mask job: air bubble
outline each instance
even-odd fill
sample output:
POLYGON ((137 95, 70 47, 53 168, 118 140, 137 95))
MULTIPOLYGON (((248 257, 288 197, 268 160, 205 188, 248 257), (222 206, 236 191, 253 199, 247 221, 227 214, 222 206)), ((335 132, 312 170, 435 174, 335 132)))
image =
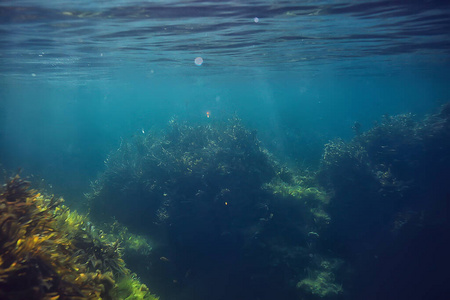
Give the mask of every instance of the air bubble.
POLYGON ((202 57, 196 57, 194 61, 197 66, 201 66, 203 64, 203 60, 202 57))

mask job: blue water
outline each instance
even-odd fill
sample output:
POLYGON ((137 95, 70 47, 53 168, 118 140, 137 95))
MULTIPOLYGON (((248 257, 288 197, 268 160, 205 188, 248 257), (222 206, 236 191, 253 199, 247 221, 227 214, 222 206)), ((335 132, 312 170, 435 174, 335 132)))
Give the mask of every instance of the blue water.
POLYGON ((60 194, 76 205, 78 199, 89 190, 89 184, 104 168, 105 156, 120 145, 121 140, 154 129, 165 128, 171 118, 197 123, 208 122, 207 111, 212 119, 226 119, 236 114, 248 128, 257 130, 262 144, 280 161, 294 168, 315 169, 319 164, 325 142, 338 137, 349 140, 353 137, 352 125, 358 121, 366 131, 383 115, 393 115, 411 112, 420 118, 435 111, 450 98, 450 3, 446 1, 126 1, 49 1, 17 0, 0 2, 0 163, 7 171, 22 168, 24 173, 43 178, 60 194), (199 56, 204 63, 198 67, 193 61, 199 56))

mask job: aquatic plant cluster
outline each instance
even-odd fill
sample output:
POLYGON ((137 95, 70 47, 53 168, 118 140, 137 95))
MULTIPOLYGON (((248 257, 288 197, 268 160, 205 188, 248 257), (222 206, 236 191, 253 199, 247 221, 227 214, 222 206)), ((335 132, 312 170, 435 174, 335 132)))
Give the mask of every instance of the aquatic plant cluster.
POLYGON ((119 250, 118 243, 109 244, 96 238, 97 233, 85 216, 81 216, 61 204, 62 200, 44 196, 29 188, 29 183, 16 176, 6 183, 2 188, 0 194, 0 299, 158 299, 150 295, 146 286, 139 283, 136 277, 126 269, 119 250))
POLYGON ((238 118, 194 126, 172 120, 168 129, 162 132, 137 135, 121 144, 105 161, 106 169, 92 185, 92 192, 86 195, 89 217, 70 210, 58 199, 42 195, 29 188, 29 184, 17 176, 6 183, 0 192, 0 299, 157 299, 140 280, 146 282, 156 294, 166 299, 439 299, 449 285, 445 260, 450 250, 448 212, 450 156, 450 104, 442 107, 439 113, 417 120, 410 114, 387 116, 365 133, 355 124, 355 136, 351 141, 335 140, 326 144, 320 166, 316 172, 294 171, 282 166, 261 145, 254 132, 247 130, 238 118), (139 274, 139 279, 128 268, 139 274))
MULTIPOLYGON (((152 134, 137 136, 131 141, 122 143, 119 149, 110 155, 106 162, 106 171, 93 185, 94 192, 88 196, 93 199, 91 206, 93 216, 100 215, 115 216, 119 222, 140 226, 144 221, 151 225, 150 231, 159 224, 170 222, 174 219, 189 218, 192 211, 212 210, 203 216, 223 216, 223 210, 232 210, 234 214, 248 214, 249 210, 232 201, 230 196, 245 190, 258 192, 262 183, 274 176, 274 172, 265 153, 260 150, 255 134, 244 129, 236 118, 230 126, 203 126, 191 127, 173 122, 165 135, 160 140, 152 134), (128 209, 122 213, 116 211, 123 203, 126 198, 128 209), (232 184, 236 188, 232 191, 228 189, 232 184), (214 206, 208 205, 214 202, 214 206)), ((256 218, 265 216, 266 212, 257 213, 256 218)), ((205 219, 196 222, 209 221, 205 219)))
POLYGON ((350 224, 347 225, 353 228, 351 235, 368 233, 366 228, 360 226, 367 223, 370 228, 384 228, 387 221, 391 220, 393 214, 397 213, 407 205, 411 210, 429 204, 426 199, 433 192, 445 188, 443 181, 447 180, 447 169, 450 163, 450 104, 442 107, 439 113, 428 117, 422 121, 415 120, 411 114, 407 114, 395 116, 384 116, 381 122, 367 132, 356 135, 354 139, 347 143, 340 140, 333 141, 326 145, 318 177, 321 184, 334 192, 334 209, 340 209, 339 206, 360 207, 354 212, 360 214, 364 208, 365 222, 360 223, 358 218, 345 217, 346 222, 359 222, 357 228, 350 224), (376 226, 369 225, 368 217, 373 218, 372 222, 381 222, 376 226))
POLYGON ((221 298, 220 294, 234 299, 259 297, 266 299, 270 294, 274 297, 296 298, 299 294, 336 295, 341 293, 342 288, 334 282, 334 273, 343 263, 320 247, 321 231, 328 226, 330 219, 325 211, 329 197, 315 186, 310 176, 295 175, 287 169, 280 166, 260 144, 255 133, 245 129, 237 117, 228 121, 196 126, 172 122, 167 130, 160 135, 152 134, 136 136, 130 141, 123 141, 120 147, 107 158, 105 171, 93 185, 93 191, 88 197, 92 217, 97 221, 105 222, 113 216, 132 230, 149 234, 156 245, 146 259, 147 267, 138 261, 129 265, 156 288, 155 292, 164 298, 221 298))
POLYGON ((437 114, 427 116, 424 120, 416 120, 412 114, 385 116, 371 129, 364 133, 356 132, 356 136, 349 142, 336 140, 326 144, 320 170, 317 177, 322 186, 333 193, 329 210, 333 223, 329 228, 327 239, 335 249, 341 249, 341 254, 356 269, 355 273, 365 274, 352 282, 360 297, 376 292, 378 299, 396 299, 400 297, 412 299, 439 299, 448 285, 448 280, 444 280, 448 271, 442 262, 448 260, 449 243, 448 232, 450 228, 448 220, 448 209, 450 169, 450 104, 445 104, 437 114))

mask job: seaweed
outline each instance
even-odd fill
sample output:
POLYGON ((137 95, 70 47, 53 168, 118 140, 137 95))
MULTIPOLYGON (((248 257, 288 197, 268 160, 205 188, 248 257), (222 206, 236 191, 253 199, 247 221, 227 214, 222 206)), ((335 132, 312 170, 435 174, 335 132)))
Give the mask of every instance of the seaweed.
MULTIPOLYGON (((117 288, 116 280, 123 280, 127 277, 130 284, 133 280, 120 255, 118 243, 108 244, 96 238, 95 230, 89 224, 86 217, 71 211, 62 204, 63 200, 45 196, 29 188, 30 183, 22 179, 18 175, 9 180, 3 187, 0 194, 0 299, 122 299, 113 296, 117 288)), ((150 296, 144 299, 157 299, 150 296)))
POLYGON ((310 258, 326 251, 322 246, 321 235, 326 231, 331 219, 327 212, 330 196, 314 182, 313 174, 299 175, 278 163, 261 144, 254 131, 247 130, 237 117, 226 121, 201 125, 192 125, 171 120, 167 130, 159 134, 152 133, 136 136, 130 140, 123 140, 119 148, 111 153, 105 161, 106 169, 93 184, 93 191, 87 196, 92 218, 98 223, 111 222, 127 225, 130 233, 144 233, 152 238, 154 246, 150 252, 126 256, 131 268, 152 285, 162 297, 175 298, 185 289, 194 288, 198 294, 192 293, 191 298, 212 298, 228 281, 227 297, 247 297, 252 291, 242 292, 236 273, 249 282, 260 281, 271 294, 282 293, 293 295, 297 293, 296 284, 273 286, 282 272, 294 283, 305 278, 304 269, 317 270, 317 266, 310 258), (225 279, 211 282, 210 277, 225 279))
MULTIPOLYGON (((147 226, 146 233, 150 235, 159 235, 159 225, 171 223, 174 227, 183 219, 181 226, 188 224, 187 220, 193 217, 191 211, 209 211, 206 215, 224 217, 228 214, 247 214, 255 209, 247 209, 248 206, 258 206, 262 200, 257 197, 260 187, 274 176, 274 171, 268 156, 261 148, 254 134, 244 129, 238 119, 233 119, 227 125, 213 126, 190 126, 173 122, 163 136, 159 138, 153 135, 142 136, 128 142, 123 141, 119 149, 111 154, 106 161, 106 170, 93 185, 93 192, 88 195, 92 217, 103 221, 114 215, 118 221, 135 228, 140 228, 144 222, 147 226), (127 209, 121 209, 124 202, 128 202, 127 209), (256 197, 249 197, 253 193, 256 197)), ((223 220, 222 230, 227 230, 227 220, 223 220)), ((248 216, 248 219, 266 217, 262 215, 248 216)))
MULTIPOLYGON (((405 289, 402 295, 407 295, 410 290, 417 290, 413 297, 429 297, 426 292, 431 289, 434 280, 447 272, 446 268, 436 267, 435 258, 445 259, 448 252, 448 239, 445 234, 448 230, 448 209, 450 154, 450 104, 445 104, 439 112, 428 116, 421 120, 410 114, 403 114, 395 116, 385 116, 371 129, 366 132, 360 132, 350 141, 335 140, 326 145, 317 179, 332 197, 328 211, 333 224, 329 228, 328 236, 329 244, 339 251, 340 257, 347 257, 349 262, 355 269, 355 274, 365 272, 364 276, 354 279, 354 284, 362 297, 368 292, 363 290, 369 286, 384 285, 384 281, 376 277, 376 273, 392 272, 392 265, 402 265, 407 269, 421 268, 420 287, 409 282, 412 277, 396 269, 399 284, 415 289, 405 289), (428 254, 431 268, 416 262, 418 255, 425 258, 428 254), (397 253, 409 252, 408 258, 398 257, 397 253), (438 254, 433 249, 441 249, 438 254)), ((387 286, 377 292, 385 298, 393 297, 389 293, 397 291, 398 287, 387 286)))
POLYGON ((84 266, 76 261, 75 248, 62 232, 58 232, 55 226, 56 220, 45 200, 39 193, 29 189, 29 183, 16 176, 5 185, 0 195, 0 224, 1 228, 0 245, 0 291, 2 299, 58 299, 58 297, 92 299, 98 299, 107 293, 101 280, 106 277, 100 274, 96 275, 89 274, 84 266))

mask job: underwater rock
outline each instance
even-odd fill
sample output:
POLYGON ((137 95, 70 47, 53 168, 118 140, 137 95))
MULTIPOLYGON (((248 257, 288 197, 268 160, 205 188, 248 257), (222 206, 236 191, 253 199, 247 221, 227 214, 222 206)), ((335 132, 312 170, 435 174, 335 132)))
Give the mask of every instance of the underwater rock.
POLYGON ((147 279, 162 297, 190 299, 218 299, 225 296, 232 299, 269 298, 282 295, 286 299, 293 299, 297 293, 296 283, 304 277, 303 271, 306 267, 315 270, 317 266, 310 257, 327 250, 322 248, 321 232, 329 225, 330 218, 326 212, 330 197, 322 190, 316 187, 310 178, 295 175, 289 170, 280 166, 261 145, 255 133, 244 128, 239 119, 235 118, 225 123, 212 123, 207 125, 193 126, 171 122, 170 128, 161 135, 151 134, 139 136, 130 141, 122 141, 120 148, 111 153, 106 161, 106 171, 93 183, 93 191, 88 197, 92 217, 99 222, 107 222, 113 217, 134 232, 144 232, 150 236, 155 246, 147 260, 148 267, 137 261, 131 266, 141 277, 147 279), (290 278, 280 285, 283 276, 290 278), (307 236, 311 232, 315 232, 317 236, 307 236), (253 287, 242 288, 243 283, 253 287))
MULTIPOLYGON (((449 244, 446 232, 450 231, 448 219, 448 203, 450 172, 450 104, 445 104, 439 112, 419 120, 410 114, 404 114, 396 116, 384 116, 380 122, 366 132, 360 132, 349 142, 337 140, 326 145, 318 176, 319 180, 332 196, 328 210, 332 223, 327 233, 328 242, 336 249, 340 249, 340 255, 351 258, 348 262, 355 268, 356 277, 353 281, 355 298, 360 298, 372 293, 375 286, 378 297, 385 299, 412 298, 416 299, 431 298, 427 291, 435 290, 433 282, 447 272, 440 262, 447 259, 449 244), (395 284, 387 283, 380 274, 388 273, 396 277, 395 284), (413 271, 417 276, 412 276, 395 265, 413 271), (407 251, 408 255, 398 255, 407 251), (430 263, 418 263, 425 260, 430 263)), ((446 294, 443 287, 436 290, 436 294, 446 294)))
POLYGON ((198 126, 192 127, 185 124, 172 123, 170 128, 160 138, 150 135, 137 137, 129 142, 123 142, 119 149, 110 155, 106 162, 106 170, 93 185, 94 192, 89 195, 92 217, 102 219, 112 215, 127 226, 146 227, 146 233, 158 236, 161 226, 169 225, 176 230, 184 231, 190 238, 205 229, 211 232, 201 232, 202 236, 208 235, 220 236, 222 232, 242 230, 256 219, 267 217, 268 213, 257 209, 265 200, 259 196, 261 186, 272 179, 275 174, 274 166, 254 135, 243 127, 238 119, 234 119, 227 124, 198 126), (233 217, 245 223, 232 225, 229 219, 233 217))

